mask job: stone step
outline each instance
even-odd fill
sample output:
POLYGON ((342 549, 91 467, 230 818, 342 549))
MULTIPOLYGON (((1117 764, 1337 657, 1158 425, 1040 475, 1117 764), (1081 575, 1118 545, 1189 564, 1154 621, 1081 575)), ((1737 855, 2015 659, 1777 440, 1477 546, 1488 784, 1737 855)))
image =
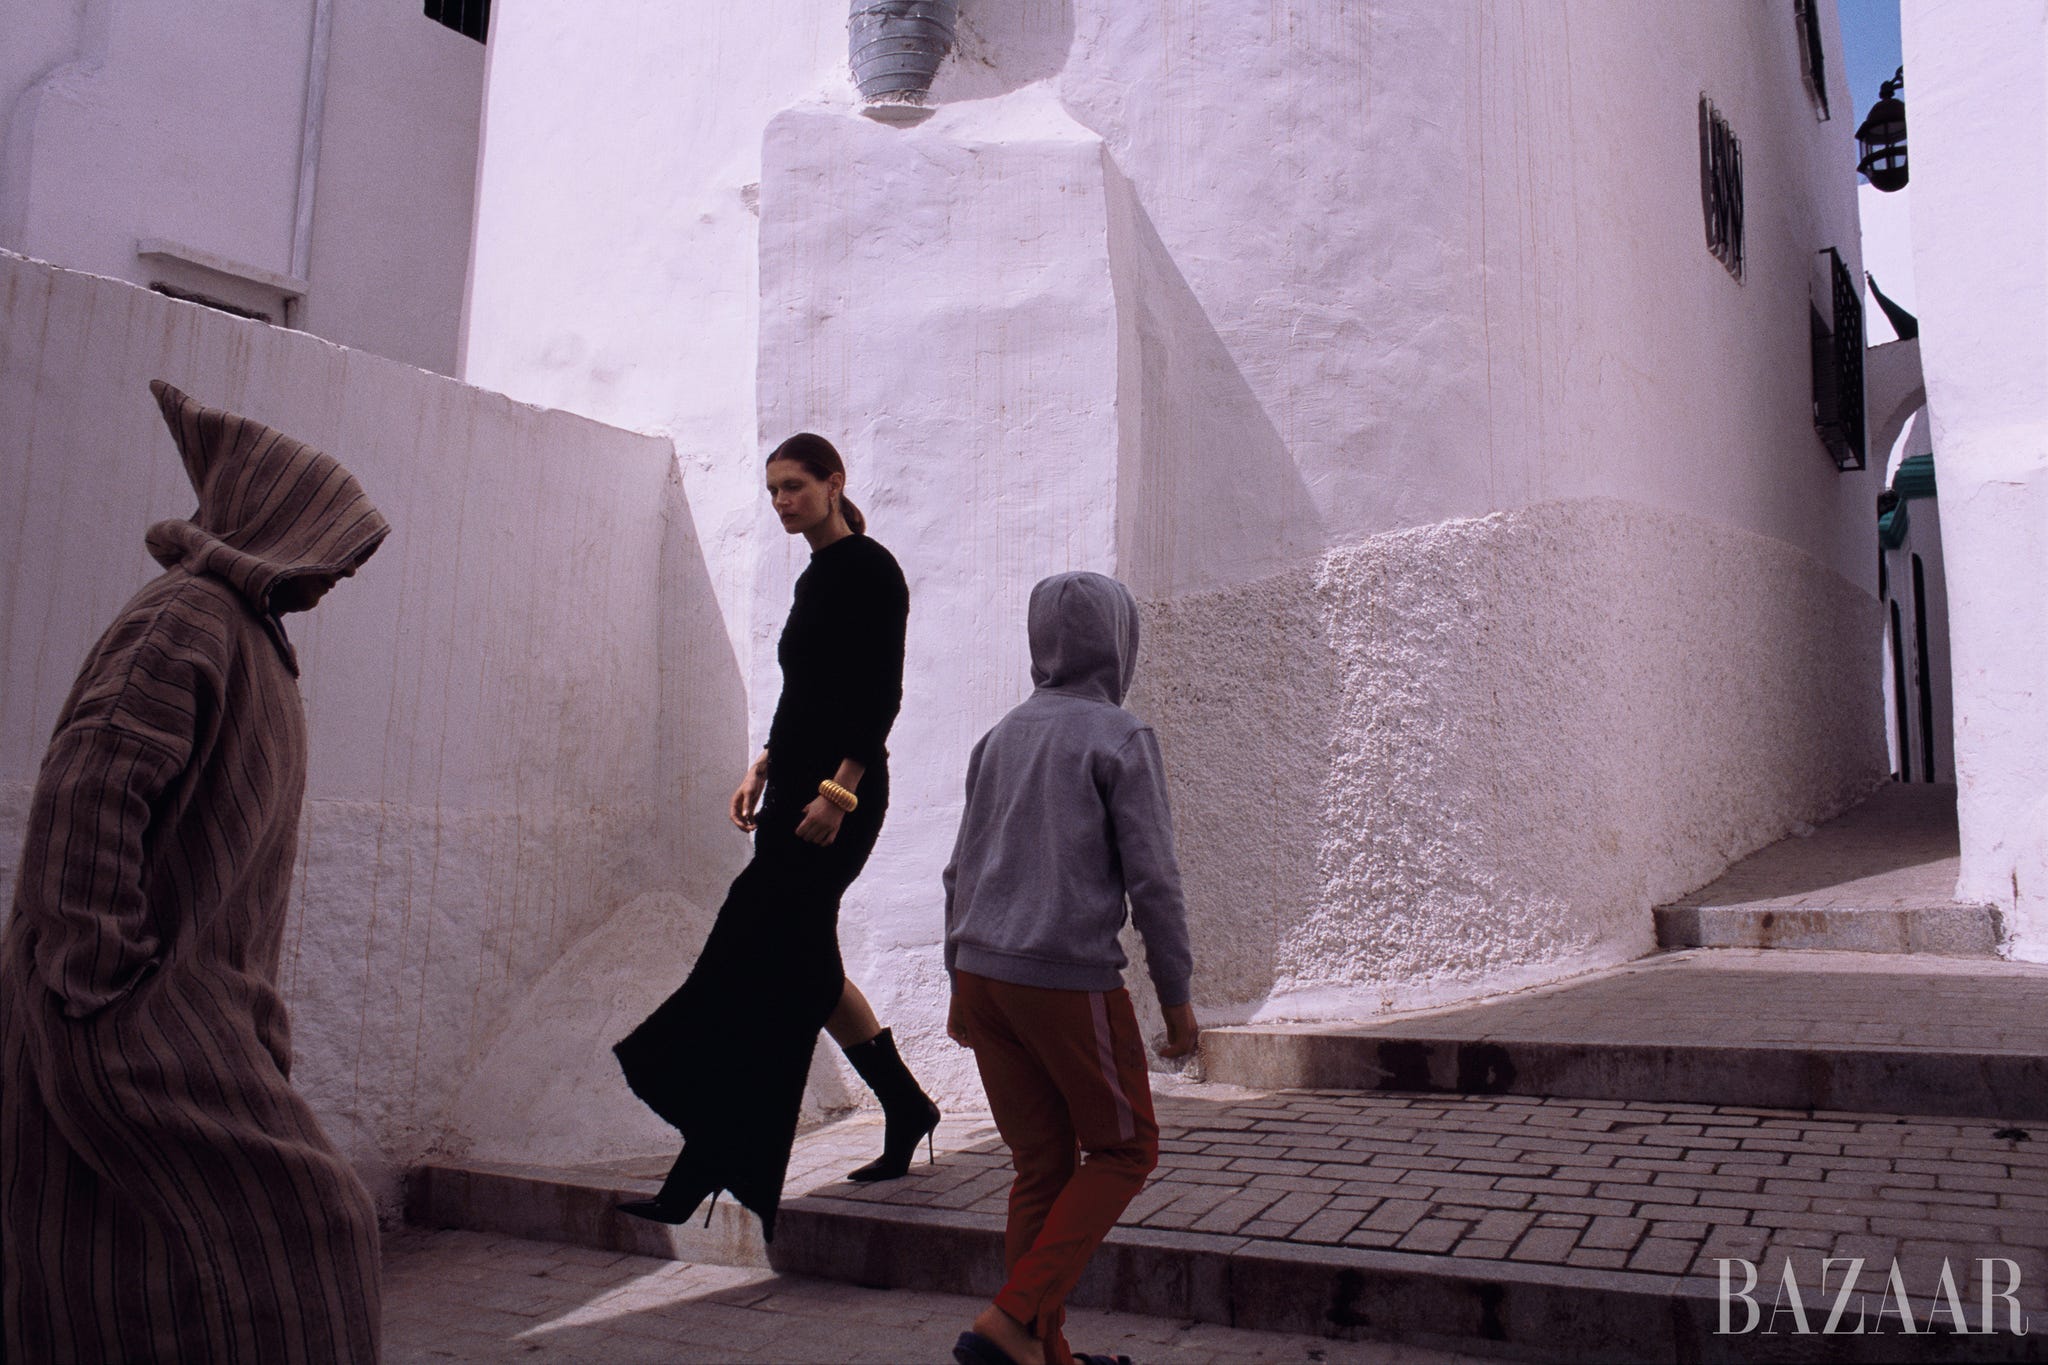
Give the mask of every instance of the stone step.
POLYGON ((1213 1081, 1257 1087, 1563 1096, 1986 1117, 2013 1120, 2048 1120, 2048 966, 1975 959, 1724 949, 1674 953, 1491 1000, 1363 1024, 1250 1026, 1207 1029, 1203 1035, 1204 1074, 1213 1081))
POLYGON ((1882 783, 1857 805, 1817 828, 1806 827, 1736 862, 1711 883, 1654 911, 1658 942, 1663 948, 1726 947, 1805 949, 1878 953, 1996 956, 2004 929, 1995 907, 1952 900, 1960 869, 1955 787, 1951 784, 1882 783))
POLYGON ((1670 905, 1657 908, 1653 914, 1660 948, 1763 948, 1986 957, 1997 957, 2003 926, 1996 907, 1944 901, 1921 904, 1856 906, 1753 903, 1670 905))
MULTIPOLYGON (((1077 1287, 1073 1303, 1244 1327, 1387 1340, 1530 1360, 2048 1360, 2048 1145, 1977 1121, 1885 1115, 1785 1113, 1694 1104, 1251 1091, 1196 1085, 1161 1095, 1162 1163, 1077 1287), (1738 1289, 1754 1265, 1765 1314, 1789 1264, 1810 1310, 1821 1296, 1821 1257, 1861 1257, 1880 1279, 1897 1259, 1916 1325, 1923 1323, 1945 1259, 1952 1266, 1971 1327, 1981 1326, 1981 1260, 2010 1261, 2019 1274, 2018 1301, 2041 1329, 2029 1335, 1814 1337, 1780 1313, 1778 1334, 1720 1333, 1719 1259, 1726 1258, 1738 1289)), ((877 1142, 876 1124, 852 1121, 804 1137, 768 1263, 785 1273, 988 1296, 1000 1285, 1008 1157, 984 1119, 948 1119, 939 1160, 894 1183, 855 1187, 836 1178, 877 1142)), ((414 1173, 412 1217, 429 1225, 517 1231, 528 1236, 708 1260, 704 1247, 657 1247, 636 1224, 607 1212, 612 1199, 651 1192, 666 1159, 573 1171, 478 1171, 447 1162, 414 1173)), ((1731 1327, 1746 1324, 1744 1302, 1731 1298, 1731 1327)))

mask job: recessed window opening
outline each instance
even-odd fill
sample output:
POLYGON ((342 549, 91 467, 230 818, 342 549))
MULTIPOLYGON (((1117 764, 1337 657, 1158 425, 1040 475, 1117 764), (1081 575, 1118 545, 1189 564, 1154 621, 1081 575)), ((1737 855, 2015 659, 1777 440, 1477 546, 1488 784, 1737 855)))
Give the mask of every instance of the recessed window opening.
POLYGON ((1915 553, 1912 557, 1913 601, 1915 617, 1916 652, 1916 684, 1921 746, 1922 771, 1925 781, 1935 781, 1934 710, 1929 662, 1929 646, 1924 571, 1921 557, 1915 553))
POLYGON ((1699 126, 1703 209, 1707 247, 1737 281, 1743 280, 1745 263, 1742 161, 1740 144, 1729 125, 1704 94, 1699 100, 1699 126))
POLYGON ((1890 602, 1890 621, 1889 640, 1893 677, 1893 693, 1899 769, 1897 775, 1900 781, 1912 782, 1912 767, 1910 751, 1910 730, 1901 616, 1898 602, 1890 602))
POLYGON ((486 41, 489 18, 489 0, 425 0, 425 16, 480 42, 486 41))
POLYGON ((1826 278, 1816 285, 1816 292, 1826 290, 1829 315, 1823 315, 1818 300, 1810 306, 1811 373, 1814 428, 1840 470, 1861 470, 1866 462, 1863 355, 1864 323, 1862 302, 1854 280, 1837 251, 1831 248, 1819 253, 1825 258, 1826 278))
POLYGON ((1819 0, 1794 0, 1794 9, 1805 82, 1818 110, 1819 119, 1826 122, 1831 116, 1828 103, 1826 63, 1819 12, 1819 0))
POLYGON ((168 297, 197 304, 238 317, 268 323, 274 321, 269 314, 240 306, 200 293, 184 289, 162 282, 154 282, 149 286, 151 290, 168 297))

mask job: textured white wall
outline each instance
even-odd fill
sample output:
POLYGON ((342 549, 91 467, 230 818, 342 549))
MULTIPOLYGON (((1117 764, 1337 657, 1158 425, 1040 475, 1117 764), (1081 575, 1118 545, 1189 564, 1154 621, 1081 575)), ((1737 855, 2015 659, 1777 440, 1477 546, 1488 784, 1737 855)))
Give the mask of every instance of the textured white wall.
MULTIPOLYGON (((279 317, 277 294, 188 267, 138 259, 137 239, 160 238, 279 275, 290 275, 314 0, 180 0, 142 5, 103 0, 22 0, 10 7, 0 66, 0 247, 78 269, 147 284, 160 280, 279 317)), ((416 0, 335 0, 307 298, 289 321, 329 339, 446 373, 453 370, 469 244, 484 65, 483 47, 426 18, 416 0)))
POLYGON ((2048 11, 2030 0, 1989 0, 1964 8, 1931 0, 1905 0, 1901 16, 1910 98, 1914 275, 1923 326, 1921 348, 1939 477, 1951 640, 1962 862, 1958 898, 2010 907, 2018 956, 2048 958, 2048 734, 2047 604, 2037 586, 2048 577, 2048 11))
POLYGON ((1884 741, 1878 709, 1878 607, 1868 594, 1797 549, 1708 520, 1605 498, 1559 502, 1371 538, 1265 580, 1152 605, 1135 706, 1157 727, 1170 761, 1204 1002, 1221 1018, 1352 1018, 1532 983, 1655 949, 1648 909, 1699 885, 1794 821, 1826 819, 1883 777, 1884 741))
MULTIPOLYGON (((745 850, 716 812, 743 752, 744 706, 737 665, 725 643, 666 442, 543 411, 399 365, 109 281, 0 255, 0 430, 8 431, 1 474, 0 565, 0 878, 11 887, 29 793, 56 713, 86 651, 118 606, 155 572, 141 539, 152 520, 189 514, 193 497, 146 385, 156 376, 327 449, 356 473, 396 530, 369 565, 310 616, 291 618, 311 736, 311 773, 282 979, 293 1014, 297 1084, 382 1197, 440 1127, 443 1111, 527 988, 576 938, 633 898, 654 889, 715 903, 745 850)), ((688 961, 648 957, 651 977, 679 979, 688 961)))

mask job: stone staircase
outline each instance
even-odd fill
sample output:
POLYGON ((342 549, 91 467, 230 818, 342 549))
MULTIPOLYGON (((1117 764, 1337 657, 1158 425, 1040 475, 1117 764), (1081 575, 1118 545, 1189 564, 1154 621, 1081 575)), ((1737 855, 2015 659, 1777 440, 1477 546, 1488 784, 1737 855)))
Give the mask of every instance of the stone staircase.
MULTIPOLYGON (((2048 1360, 2048 969, 1971 954, 1685 948, 1544 989, 1364 1025, 1220 1028, 1203 1035, 1204 1082, 1161 1080, 1162 1163, 1078 1286, 1073 1303, 1251 1328, 1392 1340, 1501 1358, 1551 1361, 2048 1360), (1996 1329, 1957 1335, 1940 1276, 1951 1269, 1967 1327, 1983 1327, 1988 1259, 1996 1329), (1835 1334, 1822 1332, 1847 1262, 1859 1258, 1864 1268, 1835 1334), (1917 1333, 1904 1334, 1886 1283, 1895 1262, 1917 1333), (1752 1269, 1759 1287, 1722 1305, 1723 1263, 1740 1290, 1752 1269), (2006 1289, 2030 1317, 2026 1334, 2012 1332, 2006 1289), (1782 1295, 1788 1267, 1809 1332, 1782 1295), (1869 1331, 1847 1336, 1861 1306, 1869 1331)), ((1006 1155, 985 1117, 963 1116, 941 1125, 939 1160, 894 1183, 856 1187, 839 1178, 880 1144, 875 1119, 848 1119, 800 1140, 775 1244, 763 1247, 752 1217, 721 1206, 708 1228, 662 1229, 611 1214, 614 1199, 652 1192, 666 1157, 572 1170, 432 1164, 413 1173, 412 1219, 677 1258, 771 1265, 784 1273, 987 1296, 1001 1284, 1006 1155)), ((1752 886, 1795 898, 1845 884, 1778 870, 1752 886)), ((1901 909, 1877 898, 1926 864, 1898 858, 1860 895, 1865 908, 1901 909)), ((1822 829, 1800 846, 1845 857, 1822 829)))

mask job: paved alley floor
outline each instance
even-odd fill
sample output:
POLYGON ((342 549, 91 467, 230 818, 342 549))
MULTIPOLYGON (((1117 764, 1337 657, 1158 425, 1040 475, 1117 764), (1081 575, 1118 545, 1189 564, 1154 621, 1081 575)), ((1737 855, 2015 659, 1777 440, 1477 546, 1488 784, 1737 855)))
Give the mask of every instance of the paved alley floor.
MULTIPOLYGON (((952 1343, 982 1305, 976 1299, 910 1290, 876 1290, 779 1275, 767 1270, 693 1264, 474 1232, 408 1230, 386 1243, 385 1365, 466 1365, 473 1362, 568 1362, 613 1365, 665 1362, 949 1362, 952 1343)), ((1069 1319, 1068 1338, 1081 1351, 1125 1353, 1143 1365, 1152 1362, 1323 1362, 1327 1365, 1452 1365, 1475 1358, 1378 1343, 1346 1343, 1315 1337, 1246 1331, 1108 1312, 1075 1310, 1069 1319)))

